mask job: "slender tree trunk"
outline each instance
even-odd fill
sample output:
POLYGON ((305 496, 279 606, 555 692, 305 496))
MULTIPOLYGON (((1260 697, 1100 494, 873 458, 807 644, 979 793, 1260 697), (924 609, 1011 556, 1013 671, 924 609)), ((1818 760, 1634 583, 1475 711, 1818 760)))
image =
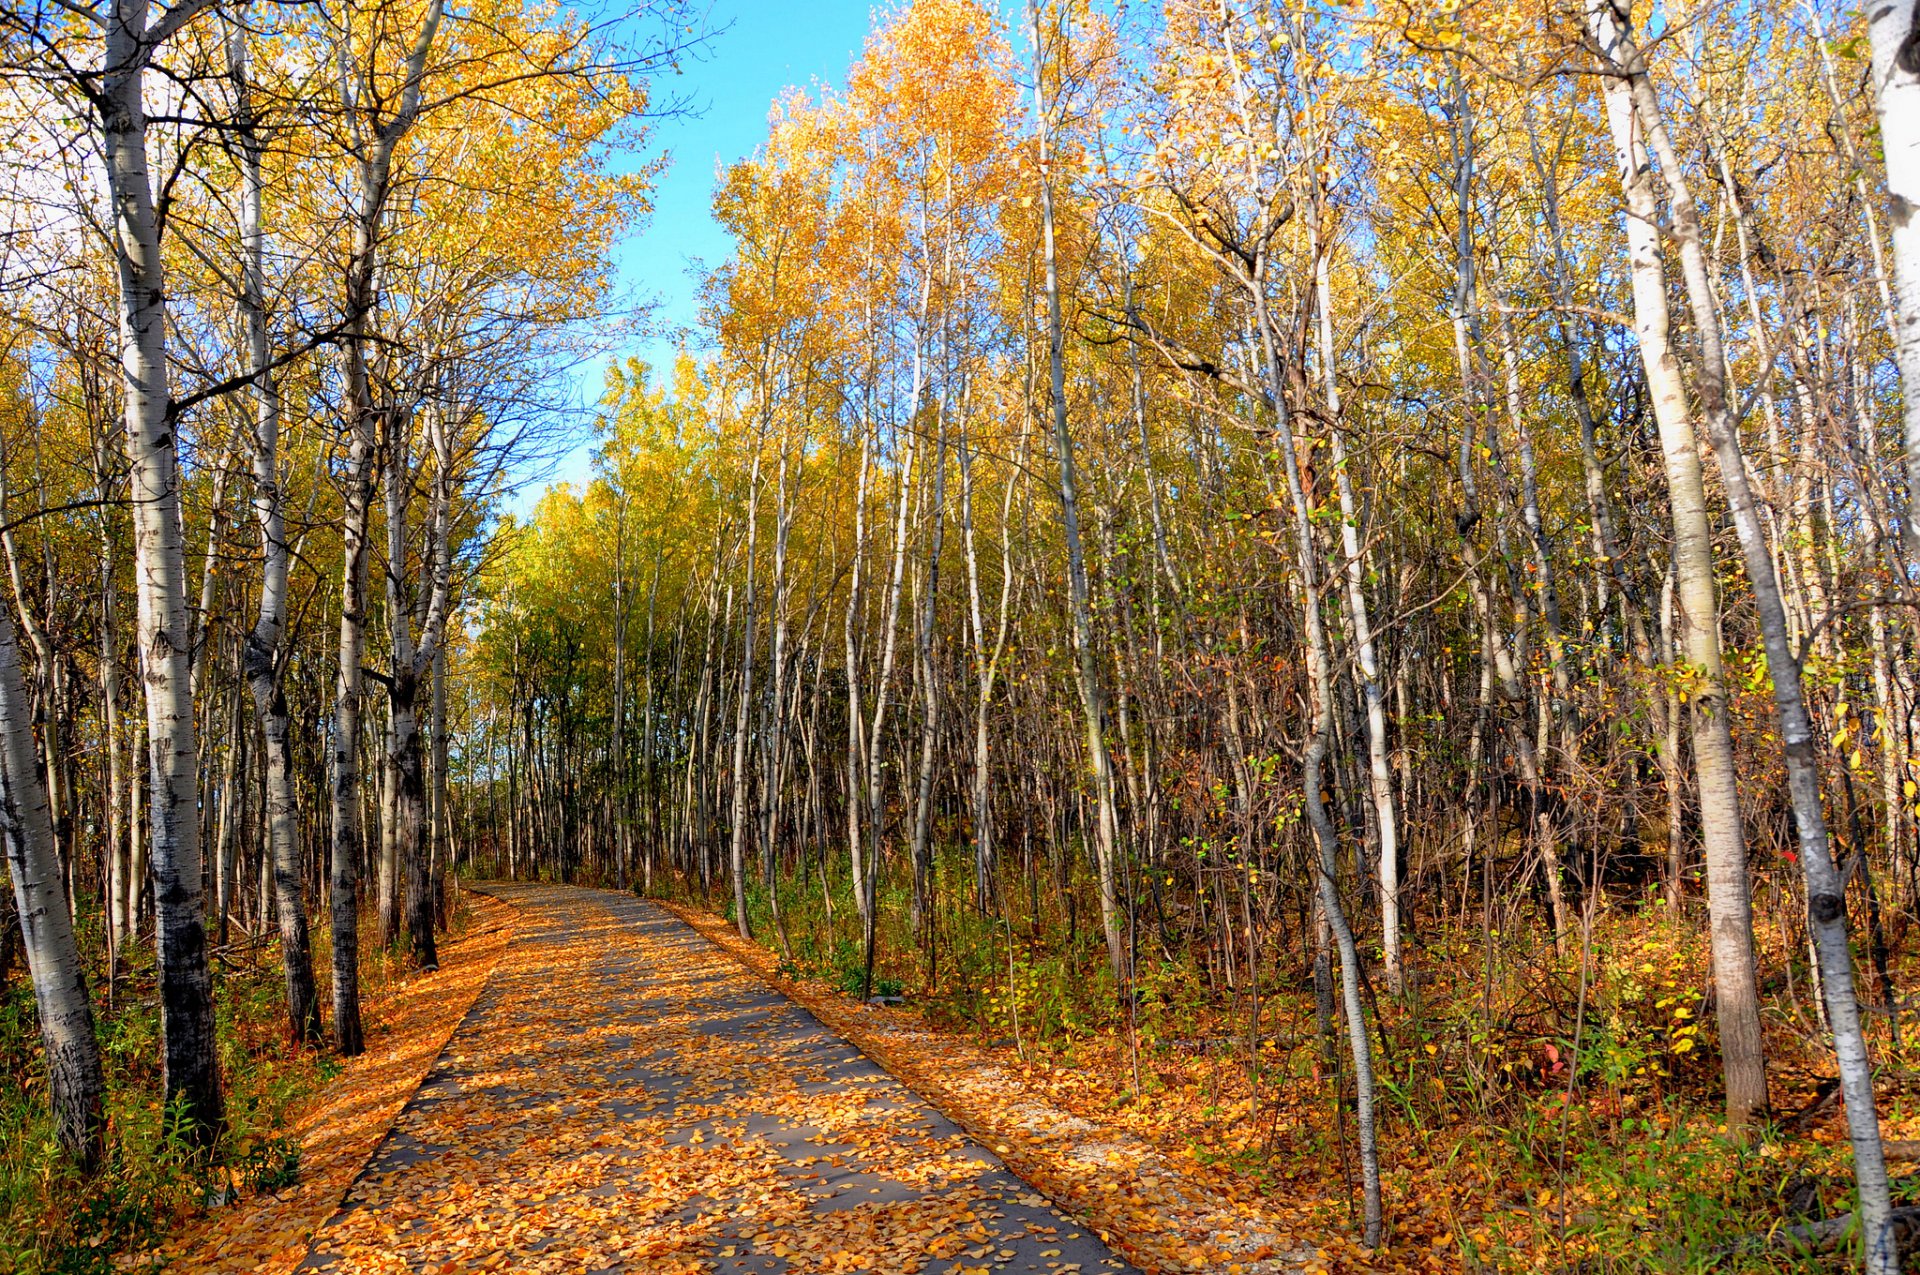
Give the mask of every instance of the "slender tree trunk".
POLYGON ((151 845, 163 1043, 163 1097, 182 1111, 195 1139, 210 1142, 222 1122, 211 979, 207 961, 199 819, 198 753, 191 679, 193 628, 189 607, 176 428, 170 405, 166 327, 166 278, 147 156, 143 77, 155 49, 205 5, 185 0, 150 28, 146 0, 115 0, 105 21, 105 68, 99 97, 118 272, 126 448, 130 471, 138 609, 138 643, 147 703, 151 845))
POLYGON ((350 1057, 361 1053, 364 1041, 359 1009, 358 966, 358 881, 362 844, 359 753, 367 597, 366 545, 375 458, 370 406, 364 400, 365 374, 352 346, 348 346, 349 392, 367 414, 350 413, 351 430, 342 522, 343 561, 330 788, 331 807, 330 902, 333 981, 334 1045, 339 1054, 350 1057))
POLYGON ((1401 951, 1398 815, 1394 796, 1380 668, 1364 586, 1365 566, 1359 518, 1343 435, 1342 407, 1335 364, 1328 266, 1331 245, 1317 244, 1315 256, 1319 352, 1330 426, 1331 456, 1342 517, 1341 530, 1347 607, 1352 628, 1352 642, 1366 708, 1369 784, 1378 828, 1378 867, 1384 960, 1389 986, 1397 995, 1405 990, 1401 951))
POLYGON ((114 613, 116 605, 115 573, 110 540, 103 515, 101 529, 99 661, 102 699, 105 799, 107 809, 105 858, 107 878, 107 929, 110 946, 109 1003, 111 1007, 111 979, 125 958, 125 949, 131 937, 131 897, 138 892, 130 877, 127 831, 126 782, 122 754, 123 742, 120 657, 114 613))
POLYGON ((1096 807, 1094 845, 1102 923, 1115 988, 1124 988, 1128 981, 1128 961, 1117 888, 1118 826, 1113 772, 1105 734, 1105 698, 1093 640, 1088 580, 1080 527, 1078 483, 1065 386, 1064 331, 1056 249, 1051 144, 1052 113, 1056 106, 1046 98, 1045 49, 1038 6, 1030 5, 1037 101, 1039 184, 1050 367, 1050 403, 1059 471, 1063 531, 1068 561, 1070 618, 1078 686, 1085 727, 1087 759, 1096 807))
POLYGON ((431 702, 428 733, 429 771, 429 836, 428 906, 431 924, 444 928, 447 908, 445 877, 456 868, 452 808, 449 801, 450 763, 447 678, 448 668, 447 645, 444 640, 435 644, 431 659, 431 702))
MULTIPOLYGON (((783 954, 791 959, 779 891, 778 827, 788 740, 786 697, 788 655, 787 560, 794 497, 790 485, 790 457, 783 441, 776 486, 775 535, 771 597, 768 609, 771 629, 768 708, 761 743, 762 786, 758 822, 762 844, 761 855, 769 906, 783 954)), ((804 670, 805 640, 804 632, 799 667, 804 670)))
POLYGON ((746 898, 746 842, 749 832, 747 751, 754 678, 757 612, 756 567, 757 510, 761 467, 760 440, 756 440, 750 478, 744 544, 746 571, 743 624, 744 633, 735 716, 733 744, 730 843, 730 862, 736 926, 741 938, 752 938, 746 898))
MULTIPOLYGON (((386 777, 388 801, 382 839, 381 902, 384 935, 397 942, 403 931, 409 953, 418 969, 437 969, 429 879, 425 749, 419 722, 421 686, 431 671, 431 651, 416 647, 414 639, 414 601, 406 595, 408 506, 412 469, 410 432, 402 414, 390 424, 385 471, 387 538, 386 594, 391 670, 386 680, 390 725, 386 777)), ((425 558, 432 564, 436 550, 430 524, 425 558)))
POLYGON ((226 736, 219 779, 217 813, 213 836, 217 937, 222 946, 227 940, 230 907, 234 901, 236 870, 235 858, 237 823, 240 817, 237 786, 245 781, 243 714, 238 691, 237 687, 214 697, 222 712, 222 727, 226 736))
POLYGON ((375 905, 379 945, 384 948, 393 948, 399 943, 401 926, 401 853, 399 839, 400 820, 397 811, 398 804, 399 748, 394 695, 389 683, 385 716, 379 727, 380 735, 378 782, 378 853, 374 863, 375 905))
POLYGON ((615 550, 613 566, 613 724, 611 744, 611 765, 617 889, 628 890, 631 853, 631 801, 627 739, 627 634, 630 600, 626 577, 627 563, 626 543, 627 497, 622 486, 615 508, 615 550))
POLYGON ((18 638, 11 617, 0 606, 0 828, 36 1003, 57 1134, 62 1147, 87 1173, 96 1169, 103 1153, 105 1083, 92 1012, 59 865, 47 797, 40 778, 38 751, 32 728, 31 698, 21 671, 18 638))
MULTIPOLYGON (((877 896, 884 821, 884 762, 885 726, 897 653, 898 620, 903 589, 917 435, 909 433, 897 480, 894 540, 891 571, 884 608, 881 658, 877 674, 871 717, 866 733, 867 842, 865 863, 856 887, 864 899, 863 919, 866 975, 863 979, 862 999, 870 995, 877 924, 877 896)), ((920 383, 916 374, 913 401, 918 402, 920 383)))
MULTIPOLYGON (((397 111, 383 121, 362 114, 364 106, 349 82, 364 70, 350 65, 351 45, 342 34, 343 107, 355 123, 357 144, 352 241, 347 277, 342 348, 349 447, 343 518, 343 575, 332 781, 332 909, 336 1048, 344 1055, 358 1054, 363 1046, 358 993, 357 879, 362 843, 359 802, 359 746, 367 601, 367 540, 379 446, 380 409, 374 403, 367 359, 371 323, 378 300, 376 281, 394 149, 418 119, 426 58, 443 15, 443 0, 431 0, 407 60, 397 111)), ((430 935, 425 957, 431 959, 430 935)))
POLYGON ((655 735, 657 685, 655 673, 656 611, 661 569, 664 556, 664 534, 656 539, 654 563, 648 594, 643 690, 645 707, 642 722, 641 745, 642 779, 647 811, 646 839, 643 868, 643 893, 652 894, 655 860, 663 844, 659 785, 655 735))
POLYGON ((936 742, 940 727, 938 688, 936 684, 937 606, 940 561, 944 538, 946 443, 946 392, 943 385, 938 414, 934 466, 927 515, 931 522, 924 589, 916 639, 922 714, 912 836, 912 856, 914 875, 913 920, 916 933, 931 930, 933 867, 931 835, 936 742))
POLYGON ((863 611, 863 568, 865 556, 866 518, 872 429, 863 418, 854 508, 854 529, 848 598, 843 619, 843 632, 848 723, 845 768, 845 808, 849 855, 857 915, 864 925, 868 910, 867 903, 864 841, 861 820, 865 803, 864 738, 864 714, 861 698, 860 651, 860 621, 863 611))
POLYGON ((228 31, 229 71, 239 105, 242 172, 242 304, 255 408, 252 439, 253 507, 262 549, 260 600, 256 623, 244 639, 243 668, 251 692, 262 745, 265 779, 265 820, 276 895, 290 1035, 299 1044, 318 1044, 322 1029, 311 952, 290 738, 290 710, 280 681, 290 558, 279 473, 280 392, 272 371, 265 294, 265 236, 263 211, 262 142, 251 108, 245 30, 235 24, 228 31))
MULTIPOLYGON (((1874 1275, 1890 1275, 1899 1269, 1899 1246, 1892 1227, 1890 1196, 1868 1059, 1855 993, 1844 905, 1845 884, 1832 861, 1821 796, 1815 741, 1773 561, 1759 519, 1724 379, 1725 359, 1698 217, 1665 128, 1656 91, 1624 12, 1594 8, 1593 33, 1620 77, 1608 83, 1609 115, 1628 112, 1652 150, 1668 192, 1671 221, 1700 352, 1695 387, 1721 473, 1758 610, 1786 766, 1800 860, 1809 902, 1809 926, 1815 941, 1853 1149, 1867 1270, 1874 1275)), ((1636 310, 1642 297, 1636 280, 1636 310)), ((1615 120, 1616 136, 1626 132, 1615 120)))
POLYGON ((1256 270, 1254 305, 1270 381, 1270 393, 1276 413, 1276 436, 1293 514, 1293 535, 1307 643, 1311 728, 1302 760, 1302 788, 1307 817, 1318 849, 1317 890, 1322 915, 1330 928, 1340 957, 1342 998, 1355 1074, 1355 1113, 1362 1168, 1364 1241, 1371 1249, 1381 1243, 1382 1205, 1375 1122, 1373 1064, 1364 1015, 1358 947, 1338 894, 1339 840, 1323 798, 1324 770, 1332 740, 1334 692, 1330 644, 1321 612, 1318 551, 1313 538, 1311 511, 1292 434, 1292 425, 1284 397, 1286 389, 1265 301, 1263 270, 1256 270))
MULTIPOLYGON (((1706 867, 1710 936, 1729 1126, 1740 1130, 1765 1117, 1768 1099, 1744 839, 1720 645, 1710 526, 1698 444, 1677 356, 1672 346, 1665 273, 1656 230, 1663 223, 1628 84, 1620 77, 1605 80, 1606 106, 1628 210, 1626 221, 1635 324, 1664 459, 1674 537, 1674 569, 1684 648, 1692 675, 1688 699, 1706 867)), ((1588 10, 1594 36, 1611 50, 1617 29, 1612 11, 1596 5, 1588 10)))
POLYGON ((141 755, 146 752, 146 728, 144 715, 135 719, 130 745, 127 778, 127 821, 128 889, 126 927, 129 938, 137 942, 150 911, 151 899, 148 847, 145 824, 142 818, 144 768, 141 755))
POLYGON ((963 425, 960 447, 963 532, 968 575, 971 625, 977 683, 974 718, 974 758, 971 791, 975 849, 975 904, 980 913, 988 910, 995 863, 992 814, 990 713, 1008 640, 1015 581, 1012 558, 1014 531, 1011 518, 1019 474, 1024 472, 1028 453, 1029 415, 1024 411, 1013 471, 1007 478, 1000 520, 1001 568, 994 636, 989 649, 984 627, 973 517, 973 462, 976 450, 971 448, 963 425))

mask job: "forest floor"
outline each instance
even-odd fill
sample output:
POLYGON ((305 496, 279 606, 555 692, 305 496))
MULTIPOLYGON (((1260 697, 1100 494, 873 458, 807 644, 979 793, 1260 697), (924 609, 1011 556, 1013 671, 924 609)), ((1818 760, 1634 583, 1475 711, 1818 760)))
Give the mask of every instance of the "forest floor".
POLYGON ((236 1202, 198 1215, 155 1251, 123 1256, 117 1264, 131 1269, 163 1265, 203 1275, 278 1274, 293 1270, 306 1257, 312 1237, 324 1226, 391 1129, 490 978, 513 936, 515 909, 485 896, 470 896, 465 905, 472 910, 462 931, 441 944, 438 972, 401 979, 364 1001, 365 1052, 345 1062, 325 1085, 302 1104, 287 1133, 299 1147, 297 1180, 279 1190, 246 1195, 235 1183, 236 1202))
MULTIPOLYGON (((342 1271, 795 1272, 1094 1272, 1195 1268, 1164 1257, 1165 1239, 1138 1231, 1111 1202, 1091 1207, 1071 1183, 1093 1165, 1147 1222, 1153 1210, 1133 1176, 1153 1168, 1126 1161, 1131 1151, 1057 1112, 1070 1136, 1051 1138, 1038 1166, 1034 1140, 979 1142, 802 1008, 659 905, 617 893, 551 886, 499 885, 487 889, 511 906, 513 938, 475 998, 449 986, 430 1011, 458 1022, 409 1100, 356 1176, 303 1171, 303 1186, 257 1207, 253 1224, 214 1223, 197 1244, 178 1246, 182 1268, 342 1271), (1010 1162, 1042 1183, 1046 1196, 1008 1169, 1010 1162)), ((322 1098, 301 1130, 303 1141, 345 1146, 366 1115, 322 1098)), ((1305 1262, 1269 1260, 1243 1263, 1245 1272, 1297 1269, 1305 1262)), ((327 1090, 373 1105, 343 1074, 327 1090)), ((1194 1251, 1207 1269, 1228 1270, 1224 1251, 1194 1251)), ((1045 1114, 1038 1096, 1023 1117, 1045 1114)))
MULTIPOLYGON (((964 1033, 940 1030, 911 1009, 859 1004, 823 980, 793 976, 766 947, 741 939, 724 918, 689 904, 669 901, 663 905, 839 1033, 996 1152, 1018 1172, 1146 1271, 1268 1275, 1280 1272, 1377 1269, 1378 1263, 1345 1239, 1339 1202, 1304 1184, 1287 1191, 1270 1191, 1227 1167, 1201 1164, 1183 1131, 1114 1118, 1112 1096, 1081 1069, 1026 1065, 1007 1046, 985 1047, 964 1033)), ((1410 1270, 1457 1268, 1455 1257, 1421 1246, 1393 1266, 1410 1270)))
MULTIPOLYGON (((116 1257, 115 1268, 226 1272, 709 1272, 985 1275, 985 1271, 1242 1275, 1537 1270, 1815 1269, 1820 1262, 1771 1251, 1728 1263, 1727 1239, 1846 1209, 1845 1142, 1836 1117, 1794 1122, 1756 1150, 1713 1136, 1711 1108, 1668 1107, 1594 1126, 1592 1104, 1500 1117, 1539 1146, 1529 1160, 1506 1131, 1420 1124, 1391 1138, 1392 1244, 1370 1253, 1357 1247, 1344 1161, 1311 1107, 1321 1081, 1278 1077, 1244 1102, 1198 1054, 1199 1081, 1178 1071, 1186 1041, 1128 1054, 1109 1034, 1066 1047, 993 1038, 998 1020, 974 1031, 919 1004, 863 1004, 839 976, 803 976, 791 957, 739 937, 726 919, 697 906, 577 887, 496 883, 465 894, 438 973, 374 980, 367 1055, 327 1066, 282 1127, 299 1149, 297 1176, 268 1191, 235 1170, 231 1203, 198 1216, 159 1247, 116 1257)), ((1887 1116, 1894 1137, 1920 1134, 1913 1112, 1894 1095, 1887 1116)))

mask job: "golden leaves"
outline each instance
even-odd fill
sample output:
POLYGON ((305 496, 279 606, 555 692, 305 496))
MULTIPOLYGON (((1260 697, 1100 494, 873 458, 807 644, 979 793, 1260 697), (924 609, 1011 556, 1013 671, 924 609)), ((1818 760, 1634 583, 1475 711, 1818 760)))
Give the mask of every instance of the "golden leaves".
MULTIPOLYGON (((487 999, 444 1048, 440 1063, 352 1191, 346 1209, 319 1234, 310 1266, 335 1271, 565 1271, 692 1272, 766 1255, 793 1271, 896 1275, 993 1269, 1018 1259, 1046 1271, 1113 1269, 1119 1264, 1032 1194, 998 1185, 996 1168, 879 1072, 676 922, 628 896, 545 887, 507 887, 524 910, 516 944, 496 970, 487 999)), ((449 997, 435 1012, 441 1023, 461 1004, 449 997)), ((270 1257, 283 1270, 299 1245, 270 1257)), ((435 978, 413 985, 446 990, 435 978)))
POLYGON ((184 1267, 204 1275, 291 1271, 306 1255, 308 1243, 334 1212, 347 1188, 371 1156, 481 990, 512 935, 512 909, 484 897, 473 898, 473 920, 466 931, 442 944, 438 974, 411 979, 370 995, 363 1009, 369 1046, 361 1056, 347 1061, 327 1087, 304 1104, 291 1129, 301 1148, 299 1181, 283 1191, 259 1195, 191 1224, 167 1243, 165 1251, 184 1267))
MULTIPOLYGON (((898 1010, 879 1016, 852 1005, 819 981, 782 978, 769 952, 741 940, 719 919, 682 905, 667 904, 674 912, 898 1076, 1047 1194, 1025 1193, 1014 1202, 1037 1207, 1049 1196, 1091 1224, 1101 1241, 1151 1271, 1218 1271, 1237 1261, 1249 1275, 1296 1269, 1317 1256, 1299 1232, 1318 1230, 1307 1214, 1319 1201, 1311 1196, 1283 1205, 1216 1167, 1204 1167, 1191 1156, 1192 1113, 1169 1105, 1137 1104, 1117 1122, 1112 1093, 1088 1074, 1026 1067, 910 1020, 898 1010)), ((1079 1270, 1064 1247, 1086 1234, 1070 1229, 1036 1252, 1048 1271, 1079 1270)))

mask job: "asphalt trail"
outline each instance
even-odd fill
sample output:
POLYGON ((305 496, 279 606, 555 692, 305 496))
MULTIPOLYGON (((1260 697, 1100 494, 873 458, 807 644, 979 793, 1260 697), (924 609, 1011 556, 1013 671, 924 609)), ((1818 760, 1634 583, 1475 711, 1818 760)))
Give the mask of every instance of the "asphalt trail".
POLYGON ((486 889, 521 912, 512 947, 300 1269, 331 1272, 795 1272, 1132 1272, 1093 1235, 1064 1216, 983 1148, 850 1045, 663 909, 625 894, 557 886, 500 884, 486 889))

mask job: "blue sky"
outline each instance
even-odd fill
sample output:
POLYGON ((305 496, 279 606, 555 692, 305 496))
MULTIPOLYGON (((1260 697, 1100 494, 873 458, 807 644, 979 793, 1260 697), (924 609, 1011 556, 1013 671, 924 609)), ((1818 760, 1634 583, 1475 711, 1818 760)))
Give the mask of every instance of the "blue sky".
MULTIPOLYGON (((620 245, 615 257, 622 289, 656 301, 655 322, 660 334, 620 352, 664 366, 672 357, 675 330, 696 325, 695 291, 702 272, 724 262, 732 243, 709 214, 716 166, 748 156, 765 137, 769 107, 785 87, 840 83, 864 44, 873 10, 867 0, 814 0, 808 3, 781 3, 776 0, 715 0, 710 18, 718 32, 703 59, 686 63, 685 75, 661 83, 659 98, 681 93, 692 98, 693 113, 657 123, 646 159, 665 151, 671 159, 654 192, 654 210, 650 222, 620 245)), ((592 440, 583 438, 555 467, 550 481, 582 481, 588 474, 592 440)), ((601 392, 605 362, 578 369, 578 400, 591 404, 601 392)), ((509 503, 516 514, 531 507, 545 484, 530 480, 509 503)))

